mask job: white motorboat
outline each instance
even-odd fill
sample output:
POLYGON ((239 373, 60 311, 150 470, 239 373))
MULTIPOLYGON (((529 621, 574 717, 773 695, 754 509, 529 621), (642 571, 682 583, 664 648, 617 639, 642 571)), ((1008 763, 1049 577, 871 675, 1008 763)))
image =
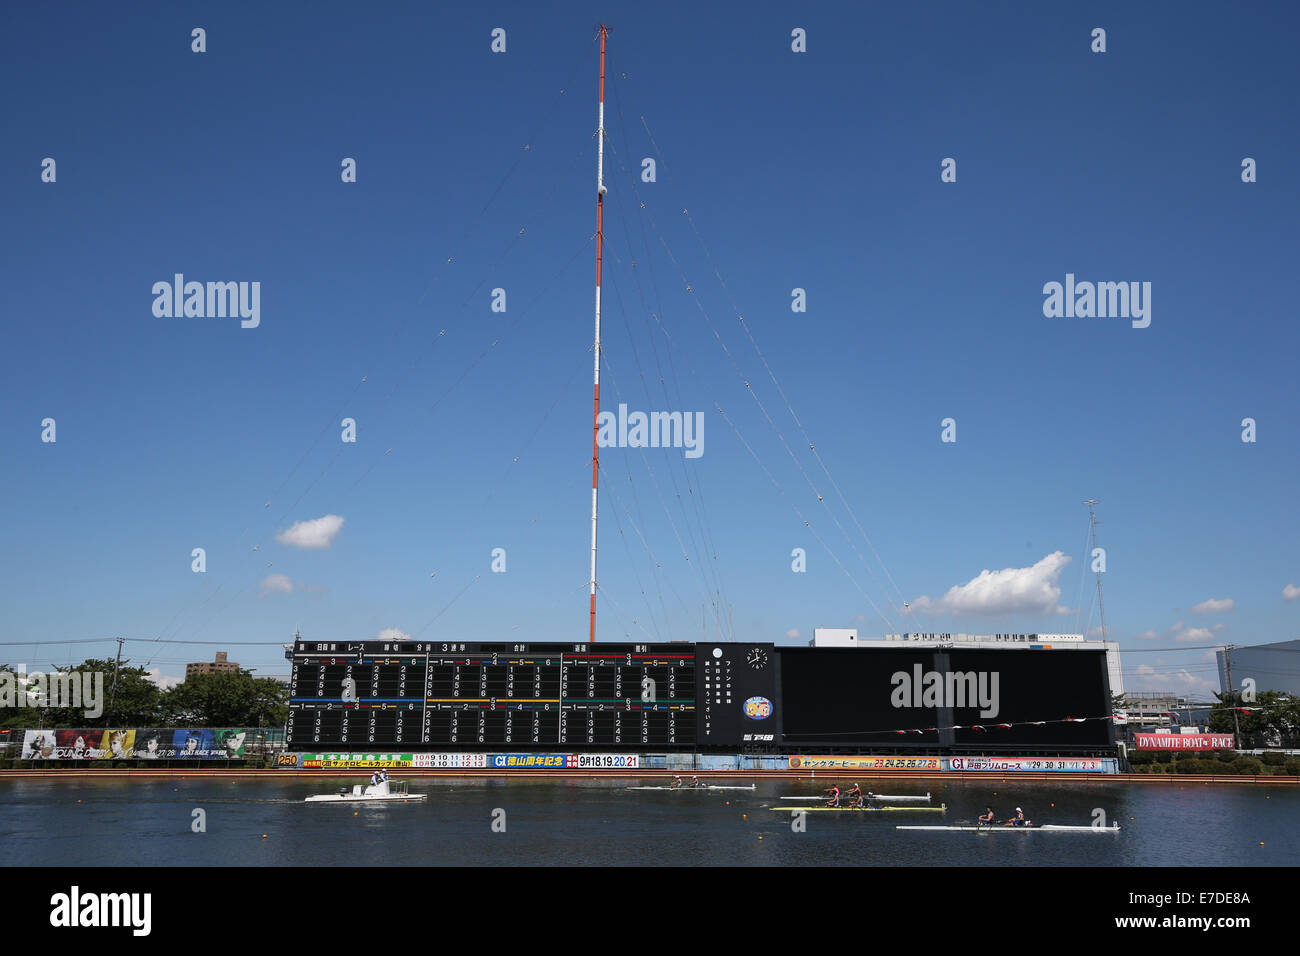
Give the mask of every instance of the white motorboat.
POLYGON ((406 781, 383 781, 377 784, 362 784, 352 786, 350 790, 345 786, 340 788, 337 794, 314 795, 305 798, 304 802, 400 802, 423 801, 427 800, 427 795, 422 793, 412 794, 408 792, 408 785, 406 781))

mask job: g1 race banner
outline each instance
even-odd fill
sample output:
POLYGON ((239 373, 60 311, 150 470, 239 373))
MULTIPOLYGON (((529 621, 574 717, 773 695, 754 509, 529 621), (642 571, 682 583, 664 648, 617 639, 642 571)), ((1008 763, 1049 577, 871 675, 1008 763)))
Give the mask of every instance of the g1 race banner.
POLYGON ((34 759, 67 761, 133 759, 239 759, 245 757, 245 742, 249 731, 242 728, 214 728, 188 729, 166 728, 125 728, 115 729, 88 728, 57 730, 25 730, 21 759, 34 759))
POLYGON ((858 756, 839 757, 835 756, 792 756, 788 758, 788 768, 798 770, 890 770, 935 771, 942 770, 940 757, 892 757, 858 756))
POLYGON ((1233 734, 1155 734, 1137 733, 1136 738, 1136 750, 1229 750, 1235 749, 1235 738, 1233 734))
POLYGON ((487 758, 486 767, 498 769, 636 769, 640 768, 639 755, 625 754, 489 754, 487 758))
POLYGON ((1109 772, 1103 758, 1000 758, 978 757, 951 757, 946 759, 947 769, 953 771, 968 772, 1109 772))

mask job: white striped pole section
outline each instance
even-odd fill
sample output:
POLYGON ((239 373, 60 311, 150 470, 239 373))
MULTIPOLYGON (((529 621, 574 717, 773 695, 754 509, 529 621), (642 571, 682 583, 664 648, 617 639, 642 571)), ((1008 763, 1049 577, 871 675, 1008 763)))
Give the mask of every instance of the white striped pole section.
POLYGON ((597 246, 595 302, 593 443, 592 470, 590 583, 590 620, 589 643, 595 642, 597 550, 598 480, 599 458, 598 434, 599 430, 599 380, 601 357, 600 324, 602 255, 603 251, 603 198, 607 191, 603 181, 604 103, 606 39, 609 27, 600 24, 600 75, 598 121, 597 214, 597 246))

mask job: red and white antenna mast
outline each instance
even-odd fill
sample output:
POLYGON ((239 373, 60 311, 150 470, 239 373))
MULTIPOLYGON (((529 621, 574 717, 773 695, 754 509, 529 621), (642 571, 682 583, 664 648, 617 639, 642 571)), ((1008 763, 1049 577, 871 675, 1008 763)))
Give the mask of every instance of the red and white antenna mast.
POLYGON ((604 102, 606 41, 609 30, 608 25, 600 24, 600 76, 597 141, 598 145, 597 187, 596 278, 595 301, 593 442, 592 471, 590 589, 590 619, 589 642, 595 643, 597 548, 597 516, 599 456, 598 436, 599 430, 599 384, 601 357, 600 324, 601 296, 601 277, 603 246, 603 199, 607 191, 603 179, 604 102))

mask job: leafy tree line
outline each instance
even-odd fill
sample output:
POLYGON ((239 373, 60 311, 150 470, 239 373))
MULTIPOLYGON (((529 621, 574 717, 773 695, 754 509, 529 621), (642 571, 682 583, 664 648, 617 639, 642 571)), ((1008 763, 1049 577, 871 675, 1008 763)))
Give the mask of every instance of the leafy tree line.
MULTIPOLYGON (((114 687, 114 660, 87 659, 84 663, 58 670, 62 674, 103 673, 102 715, 94 719, 86 717, 86 707, 17 706, 0 708, 0 728, 81 727, 93 726, 150 727, 187 726, 282 727, 287 719, 288 688, 272 678, 259 678, 243 668, 233 671, 194 675, 166 691, 152 681, 143 667, 132 667, 125 660, 118 668, 114 687)), ((0 671, 16 672, 10 665, 0 665, 0 671)))
POLYGON ((1266 691, 1258 694, 1254 701, 1243 701, 1241 693, 1216 693, 1217 702, 1211 709, 1207 724, 1208 729, 1215 733, 1231 733, 1240 728, 1239 749, 1259 749, 1267 747, 1295 747, 1300 741, 1300 699, 1280 691, 1266 691), (1233 708, 1247 708, 1249 712, 1237 711, 1235 717, 1233 708))

